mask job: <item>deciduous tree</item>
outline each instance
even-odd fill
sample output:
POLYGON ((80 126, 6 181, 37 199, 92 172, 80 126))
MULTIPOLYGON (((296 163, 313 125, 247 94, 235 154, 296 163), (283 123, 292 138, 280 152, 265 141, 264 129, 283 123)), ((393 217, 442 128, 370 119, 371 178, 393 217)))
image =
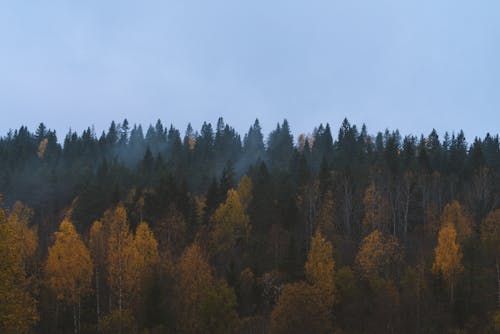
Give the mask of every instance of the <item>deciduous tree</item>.
POLYGON ((95 292, 96 296, 96 311, 98 324, 99 326, 100 320, 101 309, 100 306, 101 301, 100 298, 101 294, 102 276, 105 270, 106 258, 106 237, 103 225, 100 221, 95 221, 92 225, 90 231, 90 238, 89 243, 90 253, 93 261, 94 267, 95 292))
POLYGON ((373 283, 380 279, 393 279, 402 260, 402 251, 396 238, 392 236, 383 234, 376 229, 362 240, 360 248, 356 257, 356 264, 362 276, 369 281, 373 283))
POLYGON ((457 238, 457 233, 454 226, 450 224, 443 225, 439 231, 438 240, 438 244, 434 251, 435 253, 435 260, 433 266, 433 271, 436 273, 441 273, 450 286, 450 302, 453 303, 454 299, 454 289, 456 281, 456 278, 464 269, 461 263, 462 253, 457 238))
POLYGON ((133 271, 137 257, 136 250, 134 243, 133 236, 130 232, 128 222, 126 210, 123 206, 119 206, 114 209, 106 211, 103 219, 104 223, 108 225, 109 233, 107 244, 107 261, 108 283, 112 293, 117 298, 118 306, 120 312, 126 305, 131 295, 133 286, 135 285, 135 276, 133 271))
POLYGON ((495 262, 495 267, 497 282, 497 300, 499 308, 500 306, 500 209, 496 209, 488 214, 482 226, 481 231, 481 238, 488 252, 493 255, 495 262))
POLYGON ((386 199, 382 197, 382 196, 377 190, 373 182, 366 188, 363 200, 364 208, 363 224, 364 228, 370 232, 376 230, 387 232, 389 227, 389 213, 388 215, 389 205, 386 199))
POLYGON ((321 291, 314 286, 304 282, 286 284, 279 299, 278 303, 272 312, 270 332, 274 334, 285 334, 324 333, 328 333, 332 332, 331 311, 322 301, 323 297, 321 291))
POLYGON ((308 254, 307 261, 305 265, 305 270, 306 280, 321 291, 321 293, 327 308, 331 308, 333 306, 334 292, 334 265, 332 244, 323 237, 320 231, 317 231, 312 239, 311 248, 308 254))
POLYGON ((79 318, 77 319, 76 306, 80 307, 81 298, 87 295, 91 290, 93 267, 89 251, 83 242, 70 221, 64 220, 60 225, 59 230, 55 234, 56 239, 54 245, 50 248, 45 270, 48 278, 49 287, 53 290, 58 300, 69 305, 73 306, 74 314, 74 328, 76 334, 78 332, 79 324, 79 318))
POLYGON ((459 242, 461 242, 470 236, 472 231, 471 226, 471 220, 469 216, 465 213, 462 207, 458 201, 453 201, 445 206, 441 218, 441 225, 451 224, 454 228, 456 232, 457 236, 459 242))
POLYGON ((249 206, 253 196, 252 193, 252 183, 250 178, 246 175, 244 175, 241 179, 239 183, 237 188, 237 192, 239 196, 240 201, 242 205, 245 210, 248 209, 249 206))
POLYGON ((179 273, 177 288, 178 316, 178 328, 181 332, 188 333, 201 333, 203 328, 201 320, 201 307, 206 297, 208 290, 212 287, 214 280, 212 273, 212 269, 206 259, 201 249, 196 243, 187 248, 180 260, 178 269, 179 273))
POLYGON ((251 229, 250 221, 241 202, 238 192, 231 189, 228 192, 226 201, 218 207, 213 216, 213 220, 214 226, 212 236, 213 245, 217 254, 226 252, 234 248, 234 247, 239 240, 247 240, 249 234, 251 229))
MULTIPOLYGON (((0 332, 7 333, 28 333, 37 321, 38 317, 35 300, 28 289, 29 284, 24 270, 23 255, 17 246, 19 244, 18 231, 10 224, 6 224, 6 215, 0 205, 0 304, 0 332)), ((0 204, 2 204, 2 198, 0 194, 0 204)))

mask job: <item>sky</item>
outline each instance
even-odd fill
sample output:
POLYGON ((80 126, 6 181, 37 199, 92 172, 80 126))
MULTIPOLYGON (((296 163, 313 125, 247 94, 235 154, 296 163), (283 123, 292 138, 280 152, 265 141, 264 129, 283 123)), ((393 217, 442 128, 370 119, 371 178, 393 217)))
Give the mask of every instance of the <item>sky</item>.
POLYGON ((204 121, 215 123, 219 116, 243 134, 258 117, 266 134, 285 118, 289 120, 294 135, 309 133, 321 123, 330 123, 335 133, 345 116, 354 124, 366 123, 369 133, 398 128, 402 134, 428 134, 434 127, 440 133, 464 130, 467 138, 500 132, 500 0, 393 0, 304 1, 282 0, 222 1, 218 0, 68 1, 0 0, 0 135, 25 124, 34 131, 40 122, 57 131, 60 141, 70 128, 79 132, 93 125, 98 133, 107 128, 112 120, 149 125, 159 119, 184 131, 188 121, 198 130, 204 121))

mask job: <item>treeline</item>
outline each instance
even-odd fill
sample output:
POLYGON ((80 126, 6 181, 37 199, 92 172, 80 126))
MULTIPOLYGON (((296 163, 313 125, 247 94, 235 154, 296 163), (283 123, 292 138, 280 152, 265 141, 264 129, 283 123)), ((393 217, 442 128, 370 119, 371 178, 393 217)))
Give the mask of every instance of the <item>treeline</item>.
POLYGON ((265 138, 257 119, 243 138, 220 118, 215 127, 205 122, 197 132, 189 124, 184 133, 159 121, 145 131, 140 125, 112 122, 109 130, 98 136, 91 127, 79 135, 71 130, 62 141, 42 123, 33 134, 24 126, 0 138, 0 192, 4 195, 0 218, 0 329, 4 333, 118 333, 399 333, 403 332, 478 333, 500 331, 500 145, 498 135, 475 139, 469 144, 462 131, 440 138, 434 129, 428 136, 402 136, 397 130, 369 135, 365 126, 359 129, 344 119, 335 138, 329 124, 317 126, 311 134, 302 134, 294 141, 286 119, 265 138))

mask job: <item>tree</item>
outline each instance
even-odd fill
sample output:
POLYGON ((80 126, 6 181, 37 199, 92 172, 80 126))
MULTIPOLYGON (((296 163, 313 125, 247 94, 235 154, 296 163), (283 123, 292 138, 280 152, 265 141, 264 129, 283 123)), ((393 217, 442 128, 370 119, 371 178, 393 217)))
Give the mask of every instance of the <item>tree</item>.
POLYGON ((91 286, 93 267, 89 252, 71 222, 67 220, 63 220, 60 225, 59 231, 55 233, 55 244, 49 248, 49 253, 45 269, 48 278, 49 286, 56 295, 57 300, 73 306, 74 320, 74 330, 76 334, 79 330, 79 316, 77 320, 77 312, 76 307, 80 308, 80 304, 81 298, 87 295, 91 290, 91 286))
POLYGON ((434 251, 435 253, 435 260, 433 266, 434 273, 441 273, 449 284, 450 288, 450 302, 453 303, 454 299, 454 287, 457 275, 461 273, 464 269, 461 263, 462 255, 459 244, 457 240, 457 233, 453 225, 448 224, 441 227, 438 237, 438 244, 434 251))
POLYGON ((251 229, 250 221, 241 202, 238 192, 231 189, 228 192, 226 201, 218 207, 213 216, 214 228, 212 234, 212 240, 217 254, 226 252, 234 248, 234 247, 239 240, 247 240, 249 234, 251 229))
POLYGON ((271 325, 270 332, 274 334, 287 333, 285 334, 324 333, 330 333, 332 330, 331 311, 326 304, 322 302, 323 296, 321 290, 305 282, 299 282, 297 283, 291 283, 284 286, 282 293, 276 306, 273 310, 271 316, 271 325))
POLYGON ((319 289, 324 300, 326 307, 330 309, 333 305, 334 293, 334 265, 332 244, 323 237, 320 231, 317 231, 312 239, 311 248, 308 254, 307 261, 305 265, 305 273, 307 282, 319 289))
POLYGON ((101 276, 105 269, 106 255, 106 239, 105 232, 103 228, 103 224, 99 221, 95 221, 92 225, 90 230, 90 234, 89 247, 95 270, 94 275, 95 283, 96 305, 96 310, 98 327, 100 323, 100 309, 101 283, 101 276))
MULTIPOLYGON (((28 266, 34 262, 33 258, 38 247, 38 235, 37 226, 30 227, 29 224, 33 215, 33 210, 19 201, 16 201, 9 215, 7 222, 15 233, 17 240, 16 247, 18 247, 18 251, 21 255, 23 263, 24 270, 28 272, 28 266)), ((36 269, 31 268, 33 272, 36 269)))
POLYGON ((134 262, 137 258, 136 250, 134 246, 134 241, 129 229, 126 210, 123 206, 119 206, 112 210, 106 211, 103 218, 103 222, 108 226, 109 234, 107 244, 107 261, 108 283, 112 293, 118 299, 118 310, 121 312, 126 305, 132 293, 135 283, 134 262))
POLYGON ((332 192, 329 190, 325 192, 325 193, 321 202, 318 218, 317 227, 328 240, 333 240, 333 236, 336 231, 335 222, 334 223, 335 215, 335 205, 332 192))
POLYGON ((236 310, 236 296, 234 290, 229 287, 225 281, 221 280, 216 283, 213 287, 209 289, 201 305, 200 310, 201 320, 202 318, 201 328, 203 333, 234 333, 237 328, 239 319, 236 310))
MULTIPOLYGON (((177 255, 181 253, 185 246, 187 230, 187 223, 184 216, 174 205, 170 205, 166 213, 161 220, 157 221, 154 231, 158 239, 160 253, 171 252, 177 255)), ((199 217, 202 218, 203 214, 203 209, 199 209, 199 217)))
POLYGON ((128 287, 131 291, 131 304, 134 305, 136 315, 141 314, 147 317, 148 311, 148 307, 151 306, 151 299, 149 293, 151 293, 154 288, 157 270, 159 262, 158 244, 152 232, 149 228, 147 223, 143 222, 137 226, 134 242, 135 252, 135 256, 132 266, 131 271, 134 276, 134 282, 128 287))
MULTIPOLYGON (((23 255, 18 248, 19 241, 17 232, 11 224, 5 224, 6 216, 4 210, 0 207, 0 307, 0 332, 9 333, 28 333, 38 320, 38 315, 36 307, 36 302, 28 289, 29 283, 24 270, 23 255)), ((2 203, 2 198, 0 194, 0 206, 2 203)))
POLYGON ((155 266, 159 263, 158 244, 154 236, 147 223, 143 222, 138 225, 136 232, 134 241, 137 252, 138 259, 136 261, 138 265, 137 271, 139 274, 139 280, 138 287, 142 286, 147 280, 151 279, 155 266))
POLYGON ((457 201, 453 201, 445 206, 441 218, 441 225, 445 225, 449 224, 453 226, 457 234, 458 241, 461 242, 470 236, 472 232, 471 227, 471 220, 464 212, 459 202, 457 201))
POLYGON ((250 157, 253 161, 257 161, 258 159, 262 159, 264 156, 264 150, 265 150, 263 137, 258 119, 256 119, 254 123, 250 128, 248 132, 244 137, 243 144, 243 149, 247 157, 250 157))
POLYGON ((252 200, 252 182, 250 178, 246 175, 244 175, 241 179, 238 185, 237 190, 238 195, 241 203, 244 209, 247 210, 252 200))
POLYGON ((199 333, 203 332, 203 325, 201 320, 201 308, 208 292, 212 286, 214 281, 212 270, 201 249, 196 243, 186 249, 180 260, 178 270, 177 296, 178 308, 178 330, 185 333, 199 333))
POLYGON ((364 195, 363 202, 365 209, 363 219, 363 226, 370 231, 377 230, 386 232, 388 231, 389 217, 388 211, 389 209, 389 205, 386 199, 382 197, 376 189, 375 184, 372 182, 367 188, 364 195))
POLYGON ((388 280, 393 278, 397 272, 402 259, 402 251, 396 238, 392 236, 383 234, 379 231, 375 230, 363 239, 355 261, 357 266, 360 271, 362 277, 366 279, 373 284, 382 279, 388 280))
POLYGON ((497 303, 500 308, 500 209, 496 209, 488 214, 481 228, 481 239, 485 247, 490 253, 494 255, 496 273, 497 285, 497 303))

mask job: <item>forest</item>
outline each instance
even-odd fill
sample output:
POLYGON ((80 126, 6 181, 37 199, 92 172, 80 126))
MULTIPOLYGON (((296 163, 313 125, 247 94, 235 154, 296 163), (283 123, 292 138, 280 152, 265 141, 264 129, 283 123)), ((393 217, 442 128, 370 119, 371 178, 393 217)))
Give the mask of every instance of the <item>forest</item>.
POLYGON ((440 135, 434 129, 427 135, 402 135, 395 129, 369 134, 365 125, 358 127, 345 119, 336 126, 319 124, 311 133, 294 136, 286 119, 265 136, 257 119, 243 136, 220 117, 214 126, 205 121, 198 131, 189 124, 184 132, 158 121, 144 129, 125 120, 111 123, 107 131, 97 134, 92 126, 79 133, 70 130, 62 139, 42 122, 33 133, 25 125, 0 137, 0 333, 442 333, 500 333, 500 143, 498 134, 486 134, 468 141, 462 131, 440 135))

